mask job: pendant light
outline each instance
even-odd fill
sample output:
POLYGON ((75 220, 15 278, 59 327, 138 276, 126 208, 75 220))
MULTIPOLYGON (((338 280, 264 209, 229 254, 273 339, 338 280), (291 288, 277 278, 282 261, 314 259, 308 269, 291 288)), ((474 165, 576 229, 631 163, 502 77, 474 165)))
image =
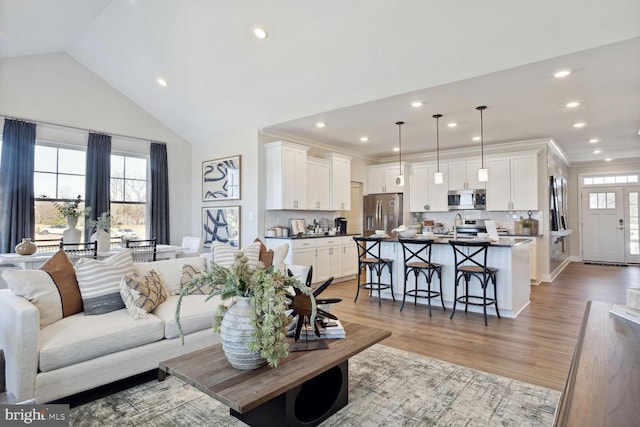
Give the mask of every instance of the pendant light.
POLYGON ((399 174, 396 178, 396 182, 395 180, 397 186, 404 186, 404 176, 402 167, 401 152, 402 154, 401 143, 401 126, 405 123, 401 121, 399 121, 394 124, 398 125, 399 139, 399 174))
POLYGON ((442 114, 436 114, 432 117, 436 119, 437 138, 436 141, 437 163, 437 170, 434 175, 434 180, 435 184, 442 184, 443 182, 443 175, 439 168, 439 120, 442 116, 442 114))
POLYGON ((481 127, 481 138, 480 136, 481 144, 481 167, 478 172, 478 178, 479 182, 488 182, 488 171, 485 167, 484 161, 483 144, 483 111, 488 107, 484 106, 479 106, 475 109, 480 111, 481 127))

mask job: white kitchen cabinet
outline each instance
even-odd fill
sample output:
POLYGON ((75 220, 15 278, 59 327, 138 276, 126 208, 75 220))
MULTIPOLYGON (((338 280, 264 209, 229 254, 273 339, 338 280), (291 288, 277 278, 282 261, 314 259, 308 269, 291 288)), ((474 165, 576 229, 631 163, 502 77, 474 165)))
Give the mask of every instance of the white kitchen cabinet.
POLYGON ((530 246, 530 258, 529 256, 530 264, 530 275, 531 281, 539 282, 538 267, 538 246, 537 241, 538 243, 538 238, 533 237, 530 246))
POLYGON ((306 205, 307 155, 308 147, 281 141, 265 144, 266 174, 266 209, 307 209, 306 205))
POLYGON ((314 270, 316 267, 316 243, 315 239, 301 239, 297 240, 289 240, 290 245, 291 263, 297 265, 310 266, 314 266, 314 270))
POLYGON ((330 183, 330 209, 336 211, 346 211, 351 210, 351 193, 350 189, 351 181, 351 157, 340 155, 332 152, 328 157, 331 166, 330 183))
POLYGON ((476 189, 485 189, 485 183, 478 180, 478 171, 482 165, 481 159, 474 159, 472 160, 466 160, 452 161, 448 162, 448 189, 451 190, 476 189))
POLYGON ((342 276, 342 242, 341 237, 335 237, 319 238, 316 243, 317 247, 316 258, 316 269, 314 269, 314 282, 319 281, 324 281, 331 277, 337 278, 342 276))
MULTIPOLYGON (((401 166, 397 163, 393 163, 369 166, 367 173, 367 194, 390 193, 402 193, 404 190, 404 186, 400 186, 396 184, 396 178, 400 173, 400 169, 405 170, 407 169, 404 161, 401 166)), ((405 174, 405 181, 407 178, 405 174)))
POLYGON ((537 165, 537 153, 526 153, 502 157, 495 157, 487 158, 485 163, 488 170, 488 180, 486 184, 486 210, 491 211, 522 210, 538 210, 537 165))
POLYGON ((448 211, 448 183, 448 168, 447 164, 440 164, 440 171, 443 175, 443 184, 436 184, 434 176, 438 168, 436 163, 415 163, 411 165, 409 175, 409 203, 411 212, 437 212, 448 211))
POLYGON ((358 252, 356 244, 352 236, 343 236, 341 245, 342 253, 342 277, 356 275, 358 270, 358 252))
POLYGON ((331 169, 329 160, 307 157, 306 186, 306 194, 307 210, 322 210, 327 211, 331 209, 330 202, 331 169))

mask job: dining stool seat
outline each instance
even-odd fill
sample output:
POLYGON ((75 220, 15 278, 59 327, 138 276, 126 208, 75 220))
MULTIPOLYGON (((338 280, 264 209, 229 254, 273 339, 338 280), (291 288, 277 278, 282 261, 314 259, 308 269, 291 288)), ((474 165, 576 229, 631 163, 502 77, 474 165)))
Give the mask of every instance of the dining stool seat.
POLYGON ((376 238, 355 236, 353 238, 357 245, 358 251, 358 261, 357 290, 354 302, 356 302, 361 288, 369 289, 370 296, 376 289, 378 294, 378 304, 381 305, 381 291, 387 289, 391 291, 392 300, 395 301, 395 297, 393 291, 393 260, 388 258, 381 257, 381 238, 376 238), (382 283, 382 275, 385 268, 389 271, 389 283, 382 283), (365 272, 365 283, 361 283, 361 276, 363 269, 365 272), (369 278, 367 281, 366 271, 369 270, 369 278))
POLYGON ((494 305, 497 317, 500 318, 498 304, 497 281, 497 275, 498 269, 491 267, 487 265, 488 250, 490 246, 490 242, 482 241, 468 241, 450 240, 449 243, 453 249, 455 266, 454 299, 452 312, 450 318, 454 317, 457 302, 465 304, 465 314, 469 305, 483 306, 484 322, 488 326, 487 315, 487 306, 494 305), (469 287, 472 277, 479 283, 482 290, 482 294, 476 293, 470 293, 469 287), (493 295, 487 295, 487 289, 491 283, 493 290, 493 295), (459 295, 458 288, 463 282, 464 293, 459 295))
POLYGON ((404 285, 402 305, 400 311, 403 310, 407 296, 413 297, 415 306, 418 298, 426 298, 428 301, 429 314, 430 318, 432 314, 431 305, 431 299, 439 297, 441 301, 442 309, 446 311, 442 295, 442 283, 441 279, 442 265, 431 261, 431 252, 433 241, 432 239, 427 240, 405 239, 400 238, 399 241, 403 249, 404 263, 404 285), (437 274, 439 285, 439 289, 432 289, 433 276, 437 274), (414 277, 413 289, 408 289, 407 283, 412 273, 414 277), (419 287, 419 276, 425 277, 426 289, 419 287))

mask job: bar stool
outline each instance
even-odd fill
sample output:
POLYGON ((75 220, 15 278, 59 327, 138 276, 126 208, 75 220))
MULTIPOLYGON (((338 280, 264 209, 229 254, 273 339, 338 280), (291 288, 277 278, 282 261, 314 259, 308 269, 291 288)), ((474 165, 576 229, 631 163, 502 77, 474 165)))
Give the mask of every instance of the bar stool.
POLYGON ((497 300, 497 289, 496 285, 497 273, 498 269, 487 266, 487 255, 490 242, 462 241, 449 240, 449 244, 453 247, 455 267, 454 300, 453 309, 450 318, 455 314, 456 303, 460 302, 465 304, 465 314, 469 305, 483 306, 484 316, 484 322, 487 326, 487 306, 494 304, 495 306, 497 317, 500 318, 497 300), (469 282, 473 276, 480 282, 482 289, 482 296, 469 294, 469 282), (465 289, 464 295, 458 296, 458 286, 464 278, 465 289), (493 298, 487 297, 487 289, 490 280, 493 285, 493 298))
POLYGON ((414 305, 417 305, 417 298, 424 298, 428 299, 429 316, 431 317, 431 299, 435 297, 440 297, 443 310, 446 311, 442 295, 441 264, 431 262, 431 252, 433 241, 432 239, 426 240, 404 239, 400 238, 399 241, 402 245, 404 260, 404 283, 403 300, 400 312, 404 307, 406 296, 410 296, 414 297, 414 305), (427 289, 418 289, 418 279, 421 273, 424 276, 427 284, 427 289), (414 289, 407 290, 407 281, 410 273, 414 273, 414 289), (435 273, 439 281, 439 291, 431 290, 432 280, 435 273))
POLYGON ((370 296, 375 288, 378 292, 378 299, 379 307, 381 304, 381 290, 390 288, 393 301, 395 301, 392 284, 393 284, 393 260, 381 257, 381 238, 375 238, 354 236, 353 238, 357 245, 358 249, 358 273, 357 280, 358 286, 354 302, 356 302, 361 288, 370 289, 370 296), (381 283, 381 276, 385 266, 388 270, 390 275, 390 284, 381 283), (365 271, 365 283, 361 285, 361 275, 363 268, 365 271), (369 274, 370 280, 366 282, 366 269, 369 268, 369 274), (377 282, 373 282, 374 272, 377 278, 377 282))

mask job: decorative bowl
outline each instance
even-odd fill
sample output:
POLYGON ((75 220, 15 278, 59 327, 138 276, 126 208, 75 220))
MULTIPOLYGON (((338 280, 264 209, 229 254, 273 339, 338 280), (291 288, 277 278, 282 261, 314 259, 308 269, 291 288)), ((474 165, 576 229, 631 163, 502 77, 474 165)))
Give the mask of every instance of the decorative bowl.
POLYGON ((407 230, 401 231, 398 233, 400 237, 407 238, 411 238, 416 236, 417 232, 417 230, 413 229, 409 229, 407 230))

